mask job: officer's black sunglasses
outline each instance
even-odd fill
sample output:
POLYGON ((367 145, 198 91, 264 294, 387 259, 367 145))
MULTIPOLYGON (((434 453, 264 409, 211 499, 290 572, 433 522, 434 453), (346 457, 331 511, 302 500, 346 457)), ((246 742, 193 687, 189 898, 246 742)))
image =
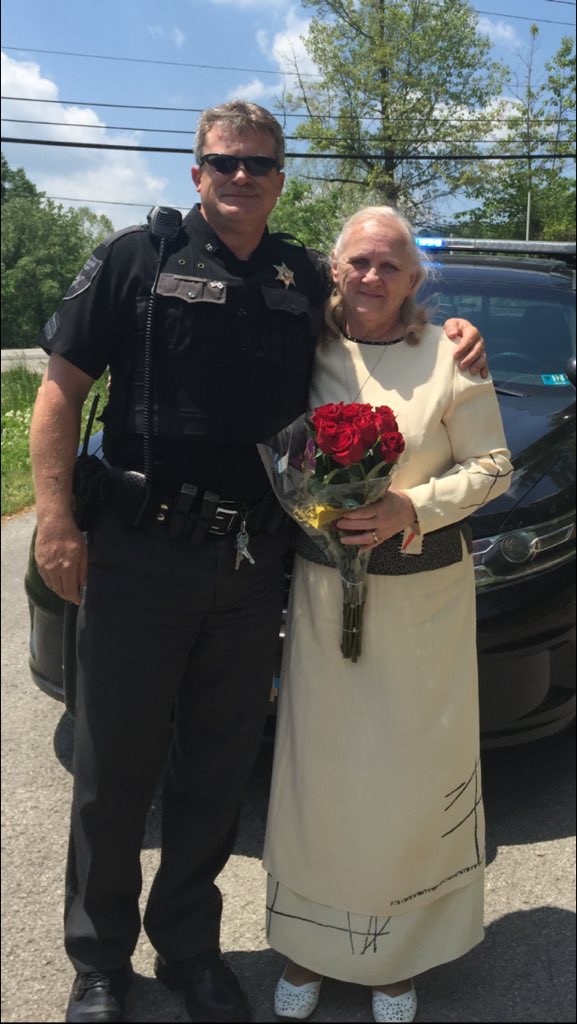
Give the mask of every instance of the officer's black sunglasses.
POLYGON ((219 173, 226 175, 235 174, 240 164, 249 175, 258 177, 267 175, 274 167, 277 171, 281 171, 281 166, 274 158, 266 156, 246 156, 240 157, 232 155, 211 153, 200 157, 199 166, 207 164, 219 173))

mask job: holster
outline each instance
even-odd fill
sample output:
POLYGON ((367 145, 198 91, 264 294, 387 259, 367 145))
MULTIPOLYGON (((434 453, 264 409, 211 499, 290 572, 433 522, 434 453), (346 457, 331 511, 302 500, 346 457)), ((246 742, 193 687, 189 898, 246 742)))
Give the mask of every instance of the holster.
POLYGON ((113 504, 120 521, 124 526, 131 528, 137 528, 142 524, 145 513, 150 503, 152 490, 151 485, 147 482, 144 474, 135 470, 127 470, 120 467, 110 466, 107 470, 102 486, 102 495, 104 504, 113 504))
POLYGON ((100 505, 100 491, 107 472, 106 468, 98 456, 83 454, 78 457, 74 465, 73 478, 73 510, 76 523, 79 529, 84 532, 90 529, 100 505))

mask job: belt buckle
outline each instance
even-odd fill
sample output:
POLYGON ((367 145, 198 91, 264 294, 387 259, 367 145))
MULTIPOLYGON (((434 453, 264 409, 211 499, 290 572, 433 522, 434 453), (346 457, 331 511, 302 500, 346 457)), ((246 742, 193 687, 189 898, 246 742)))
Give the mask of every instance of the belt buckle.
POLYGON ((236 523, 239 512, 238 508, 227 508, 223 505, 219 505, 216 510, 213 521, 209 529, 210 534, 221 536, 225 536, 232 531, 236 523))

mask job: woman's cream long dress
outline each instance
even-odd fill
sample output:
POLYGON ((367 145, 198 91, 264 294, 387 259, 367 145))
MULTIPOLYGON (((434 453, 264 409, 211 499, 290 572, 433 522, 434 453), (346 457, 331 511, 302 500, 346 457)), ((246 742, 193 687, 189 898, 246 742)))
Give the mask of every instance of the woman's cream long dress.
MULTIPOLYGON (((471 557, 463 541, 461 560, 445 567, 409 575, 370 575, 364 615, 363 652, 356 665, 342 658, 340 644, 342 594, 338 571, 297 556, 285 646, 264 863, 268 873, 267 928, 270 945, 295 961, 326 976, 367 985, 394 983, 462 955, 483 938, 484 824, 480 774, 474 583, 471 557)), ((410 494, 418 515, 421 535, 401 558, 418 559, 422 536, 465 518, 480 505, 508 489, 511 468, 493 383, 460 371, 453 358, 454 345, 438 327, 428 326, 417 346, 360 344, 344 338, 319 347, 310 406, 343 400, 391 406, 407 445, 395 472, 394 486, 410 494)))

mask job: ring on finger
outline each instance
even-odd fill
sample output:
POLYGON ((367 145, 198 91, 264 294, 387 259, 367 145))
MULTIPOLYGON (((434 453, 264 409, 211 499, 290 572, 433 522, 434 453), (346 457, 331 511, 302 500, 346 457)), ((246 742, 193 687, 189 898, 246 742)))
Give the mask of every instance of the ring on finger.
POLYGON ((373 529, 371 532, 373 539, 375 545, 378 545, 380 543, 380 539, 376 531, 373 529))

